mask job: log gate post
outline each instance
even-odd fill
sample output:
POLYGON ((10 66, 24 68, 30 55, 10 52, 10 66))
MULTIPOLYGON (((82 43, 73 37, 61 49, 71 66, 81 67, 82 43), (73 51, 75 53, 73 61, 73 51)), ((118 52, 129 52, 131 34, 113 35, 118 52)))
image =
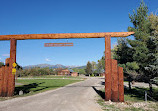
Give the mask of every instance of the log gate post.
POLYGON ((109 36, 105 36, 105 101, 111 100, 111 37, 109 36))
POLYGON ((14 95, 15 83, 15 76, 16 75, 12 74, 12 68, 13 66, 12 65, 15 61, 16 63, 16 45, 17 43, 16 38, 15 40, 14 38, 10 40, 10 55, 9 70, 9 76, 8 80, 9 78, 8 82, 9 80, 8 85, 8 96, 13 96, 14 95))
POLYGON ((112 93, 111 100, 115 102, 118 102, 118 75, 117 66, 118 68, 117 64, 117 60, 112 59, 111 65, 112 69, 111 67, 112 71, 111 73, 112 77, 112 84, 111 82, 112 86, 112 93))
POLYGON ((109 101, 110 100, 114 102, 124 102, 124 90, 123 79, 124 81, 123 76, 123 69, 122 67, 118 67, 117 64, 117 60, 111 59, 111 37, 109 36, 105 36, 105 101, 109 101))

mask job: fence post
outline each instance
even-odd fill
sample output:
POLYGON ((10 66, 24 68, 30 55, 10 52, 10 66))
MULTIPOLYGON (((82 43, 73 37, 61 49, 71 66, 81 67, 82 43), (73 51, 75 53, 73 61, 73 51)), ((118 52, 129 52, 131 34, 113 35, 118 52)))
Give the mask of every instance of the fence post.
POLYGON ((147 92, 145 90, 145 100, 147 103, 147 92))

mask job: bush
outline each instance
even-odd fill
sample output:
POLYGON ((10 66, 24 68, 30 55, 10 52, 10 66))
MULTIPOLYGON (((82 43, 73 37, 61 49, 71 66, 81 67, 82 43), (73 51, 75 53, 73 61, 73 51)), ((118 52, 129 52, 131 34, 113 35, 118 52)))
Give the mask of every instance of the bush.
POLYGON ((44 68, 34 67, 36 68, 25 69, 21 69, 17 70, 17 75, 18 77, 31 76, 35 76, 48 75, 55 75, 55 71, 54 73, 53 69, 48 68, 44 68))

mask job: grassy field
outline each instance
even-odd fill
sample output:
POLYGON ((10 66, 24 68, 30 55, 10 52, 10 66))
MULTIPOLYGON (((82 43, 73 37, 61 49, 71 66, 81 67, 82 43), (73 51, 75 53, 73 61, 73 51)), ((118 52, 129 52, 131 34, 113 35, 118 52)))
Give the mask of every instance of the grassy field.
POLYGON ((77 79, 81 79, 83 78, 76 76, 78 77, 68 76, 62 76, 48 75, 44 75, 40 76, 33 76, 21 77, 18 78, 72 78, 77 79))
POLYGON ((4 98, 0 97, 0 100, 4 100, 14 98, 16 97, 27 96, 35 94, 49 90, 54 89, 65 86, 66 85, 77 82, 81 81, 80 80, 76 80, 62 79, 52 79, 54 80, 46 79, 37 79, 39 80, 33 79, 28 80, 30 79, 25 80, 26 79, 22 80, 18 80, 15 82, 17 82, 25 85, 17 86, 15 88, 15 93, 13 97, 8 98, 4 98), (19 94, 19 90, 20 91, 22 90, 24 94, 20 96, 19 94))
MULTIPOLYGON (((104 97, 105 93, 104 90, 97 91, 101 93, 98 94, 101 94, 98 100, 96 101, 102 106, 103 110, 108 111, 158 111, 158 102, 153 101, 149 99, 148 102, 145 102, 144 99, 144 91, 146 90, 150 90, 147 88, 134 88, 130 91, 126 89, 125 90, 125 96, 124 94, 125 101, 124 103, 120 103, 108 101, 106 102, 104 101, 105 97, 105 95, 104 97)), ((153 91, 153 98, 157 100, 158 100, 158 88, 154 88, 153 91)))

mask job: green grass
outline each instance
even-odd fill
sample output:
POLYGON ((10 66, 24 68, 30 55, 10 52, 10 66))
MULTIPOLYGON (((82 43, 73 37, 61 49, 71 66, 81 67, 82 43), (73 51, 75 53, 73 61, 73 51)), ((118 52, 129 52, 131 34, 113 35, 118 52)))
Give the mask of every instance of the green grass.
POLYGON ((131 107, 129 108, 125 108, 124 111, 146 111, 144 109, 140 108, 131 107))
MULTIPOLYGON (((122 106, 122 103, 114 103, 110 104, 110 103, 104 101, 104 98, 103 100, 100 96, 98 100, 97 99, 98 105, 99 103, 101 107, 102 105, 102 109, 105 111, 158 111, 158 103, 156 102, 146 102, 148 103, 144 102, 142 102, 146 104, 145 107, 140 107, 138 108, 133 106, 129 106, 135 103, 138 103, 136 102, 129 102, 129 101, 124 103, 122 106)), ((142 103, 141 101, 140 103, 142 103)))
POLYGON ((17 97, 20 97, 19 92, 20 91, 22 90, 24 94, 20 96, 27 96, 36 94, 42 92, 49 90, 55 89, 72 83, 78 82, 81 80, 77 80, 61 79, 52 79, 54 80, 48 79, 29 79, 31 80, 27 79, 28 80, 24 79, 25 80, 21 79, 23 80, 17 80, 18 83, 21 83, 25 85, 17 86, 15 88, 15 93, 13 97, 7 98, 0 97, 0 100, 4 100, 17 97))
POLYGON ((57 80, 59 79, 50 80, 48 79, 44 80, 40 79, 42 80, 38 79, 40 80, 19 80, 16 82, 21 83, 26 85, 22 86, 17 86, 15 89, 15 95, 17 95, 16 92, 20 92, 18 91, 23 90, 25 94, 26 95, 30 95, 31 92, 31 95, 34 94, 48 90, 53 89, 54 89, 65 86, 66 85, 76 82, 80 81, 78 80, 57 80))
POLYGON ((129 81, 125 81, 123 82, 127 82, 129 81))
MULTIPOLYGON (((102 107, 103 110, 108 111, 149 111, 151 110, 156 111, 157 108, 158 110, 158 102, 153 101, 149 99, 148 98, 148 102, 145 102, 144 99, 144 92, 145 90, 148 91, 150 90, 147 88, 134 88, 130 91, 126 89, 125 88, 125 93, 124 97, 126 106, 130 106, 128 107, 124 107, 124 105, 121 106, 121 102, 120 105, 117 106, 117 104, 118 104, 120 103, 115 103, 109 104, 109 103, 104 101, 105 99, 105 89, 96 91, 99 95, 100 95, 98 100, 97 101, 102 107), (135 103, 142 103, 146 104, 145 108, 143 107, 137 108, 131 105, 135 103), (147 109, 147 110, 145 109, 146 107, 147 109)), ((158 88, 153 88, 153 98, 157 100, 158 100, 158 88)))
POLYGON ((106 111, 119 111, 118 108, 117 109, 114 105, 110 105, 108 104, 109 105, 105 104, 105 101, 101 98, 100 97, 97 101, 97 103, 101 105, 103 110, 106 111))
POLYGON ((40 76, 32 76, 20 77, 21 78, 72 78, 77 79, 81 79, 83 78, 76 76, 78 77, 68 76, 62 76, 48 75, 42 75, 40 76))
MULTIPOLYGON (((136 87, 138 88, 132 88, 132 90, 127 90, 125 87, 125 101, 131 101, 135 102, 140 101, 144 101, 144 95, 146 94, 144 94, 146 90, 149 96, 150 95, 149 92, 149 88, 140 88, 136 87)), ((156 100, 158 101, 158 88, 153 88, 153 95, 151 97, 156 100)), ((147 100, 152 101, 150 98, 147 100)))

